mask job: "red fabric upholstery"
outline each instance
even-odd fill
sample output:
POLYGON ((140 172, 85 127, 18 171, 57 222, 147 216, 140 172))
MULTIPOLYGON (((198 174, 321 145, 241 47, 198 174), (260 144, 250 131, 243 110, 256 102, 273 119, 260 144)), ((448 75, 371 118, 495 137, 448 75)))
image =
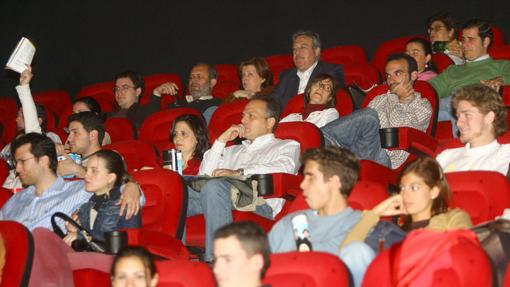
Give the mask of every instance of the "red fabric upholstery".
POLYGON ((374 181, 382 184, 386 187, 391 184, 396 184, 397 180, 397 174, 395 171, 377 163, 369 160, 360 160, 360 167, 359 180, 365 180, 374 181))
POLYGON ((239 89, 241 84, 238 74, 238 69, 236 65, 230 64, 216 64, 215 67, 218 73, 217 82, 213 89, 212 94, 216 97, 223 99, 224 98, 233 92, 239 89))
MULTIPOLYGON (((453 139, 443 140, 445 141, 440 141, 435 151, 435 155, 437 155, 446 149, 457 148, 465 146, 458 138, 451 138, 453 139)), ((498 142, 501 144, 506 144, 510 143, 510 131, 507 131, 502 135, 497 138, 498 142)))
MULTIPOLYGON (((103 113, 111 112, 115 110, 116 104, 114 96, 112 91, 110 90, 109 92, 105 92, 97 93, 86 95, 85 96, 89 96, 93 98, 97 101, 100 106, 103 113)), ((78 96, 78 98, 83 97, 85 97, 83 96, 78 96)))
POLYGON ((380 83, 380 76, 378 71, 373 64, 367 63, 358 63, 354 64, 343 64, 344 76, 344 80, 346 85, 356 84, 364 89, 368 89, 374 85, 380 83))
POLYGON ((503 213, 504 209, 510 207, 510 184, 506 177, 499 173, 490 171, 466 171, 462 172, 457 172, 447 173, 446 177, 453 195, 450 204, 451 207, 460 207, 470 214, 473 224, 477 224, 487 220, 491 220, 503 213))
POLYGON ((73 279, 75 287, 89 287, 106 286, 110 286, 110 274, 98 270, 90 269, 82 269, 78 270, 73 270, 73 279))
POLYGON ((182 115, 187 114, 197 115, 197 116, 201 117, 201 113, 197 110, 192 108, 176 108, 174 109, 166 110, 157 112, 152 114, 144 120, 139 130, 139 140, 147 142, 153 144, 161 152, 170 140, 170 131, 175 118, 182 115))
POLYGON ((300 143, 301 154, 308 149, 320 147, 323 145, 323 140, 321 131, 313 124, 306 122, 287 122, 287 123, 279 123, 274 133, 276 138, 285 139, 291 139, 296 141, 300 143))
POLYGON ((495 46, 490 48, 489 53, 492 58, 500 60, 510 60, 510 45, 504 45, 500 46, 495 46))
POLYGON ((3 269, 2 280, 2 286, 27 286, 30 276, 34 252, 34 244, 32 236, 29 230, 19 223, 12 221, 0 221, 0 233, 4 241, 6 252, 5 265, 3 269))
POLYGON ((214 287, 215 285, 214 275, 208 265, 202 262, 194 262, 182 260, 177 260, 175 261, 157 261, 156 265, 159 275, 159 280, 158 287, 214 287))
POLYGON ((174 237, 165 232, 150 230, 143 228, 139 229, 124 229, 124 231, 128 232, 128 245, 135 245, 142 246, 155 255, 170 260, 175 260, 179 259, 184 260, 191 258, 186 248, 183 244, 181 240, 174 237))
POLYGON ((263 281, 264 284, 269 284, 274 287, 285 286, 320 287, 323 286, 349 286, 349 271, 342 261, 336 256, 328 253, 316 252, 290 252, 286 253, 272 254, 270 258, 271 264, 263 281))
MULTIPOLYGON (((336 94, 336 102, 337 100, 336 108, 340 115, 341 116, 345 116, 351 114, 353 110, 352 102, 350 97, 345 90, 339 89, 336 94)), ((285 108, 281 114, 281 119, 292 113, 303 113, 304 109, 304 94, 300 94, 293 97, 287 104, 285 108)))
POLYGON ((142 229, 159 231, 179 239, 182 237, 187 206, 187 196, 186 187, 182 179, 179 174, 169 170, 161 169, 157 168, 152 170, 144 170, 132 173, 135 180, 140 184, 146 198, 146 203, 142 211, 142 229))
POLYGON ((445 69, 454 64, 450 57, 443 53, 434 53, 436 54, 432 54, 432 58, 431 60, 435 67, 437 71, 437 73, 442 73, 445 69))
POLYGON ((507 264, 507 269, 505 275, 504 281, 503 283, 503 287, 510 287, 510 263, 508 266, 507 264))
POLYGON ((405 52, 405 47, 407 42, 412 38, 418 37, 425 38, 421 35, 415 35, 411 36, 396 38, 382 43, 377 47, 371 62, 378 69, 381 74, 385 74, 385 66, 387 61, 388 55, 396 53, 401 53, 405 52))
POLYGON ((248 102, 248 100, 241 99, 243 100, 237 100, 231 103, 223 104, 218 107, 213 114, 211 118, 210 122, 208 126, 209 134, 209 139, 211 143, 233 124, 240 124, 242 115, 244 108, 248 102))
POLYGON ((112 143, 129 140, 134 140, 134 135, 135 131, 133 126, 130 121, 126 118, 110 118, 105 121, 105 128, 109 135, 112 143))
POLYGON ((16 124, 15 119, 17 114, 18 108, 16 101, 12 98, 2 97, 0 99, 0 127, 1 137, 4 142, 7 143, 11 142, 17 132, 16 124))
POLYGON ((113 143, 105 146, 102 148, 107 149, 114 150, 121 154, 127 166, 129 171, 137 169, 137 170, 145 166, 154 167, 158 167, 156 154, 153 146, 148 143, 134 140, 129 141, 125 141, 113 143))
POLYGON ((280 73, 284 71, 285 70, 290 69, 294 67, 294 64, 292 55, 288 54, 283 54, 281 55, 274 55, 266 57, 265 58, 270 70, 272 71, 273 75, 273 79, 274 85, 277 85, 279 80, 280 73))
POLYGON ((331 63, 345 65, 343 64, 363 63, 367 63, 368 59, 364 49, 360 46, 356 45, 342 45, 324 49, 323 49, 321 53, 321 60, 327 62, 331 63))
POLYGON ((44 106, 47 114, 52 113, 57 117, 54 122, 50 126, 50 122, 48 120, 48 127, 55 127, 60 126, 59 121, 66 120, 67 116, 66 110, 72 109, 71 97, 66 91, 62 90, 52 90, 38 93, 33 93, 34 101, 44 106))
MULTIPOLYGON (((153 94, 153 90, 162 84, 168 82, 172 82, 176 84, 179 88, 177 96, 182 95, 184 91, 184 87, 181 78, 178 74, 172 73, 163 73, 159 74, 155 74, 144 77, 144 81, 145 85, 144 93, 140 101, 141 105, 147 104, 151 95, 153 94)), ((168 95, 162 95, 161 104, 161 110, 165 110, 169 103, 173 102, 174 96, 168 95)))

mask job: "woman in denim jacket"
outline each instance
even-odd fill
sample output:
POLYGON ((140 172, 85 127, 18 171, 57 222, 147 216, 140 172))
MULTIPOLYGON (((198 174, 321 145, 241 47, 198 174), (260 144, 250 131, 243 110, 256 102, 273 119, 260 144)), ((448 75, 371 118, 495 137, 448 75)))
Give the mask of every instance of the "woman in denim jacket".
MULTIPOLYGON (((141 226, 141 212, 127 220, 120 213, 120 206, 117 204, 120 197, 120 189, 123 184, 130 180, 130 175, 126 172, 123 160, 119 154, 110 150, 100 150, 92 155, 87 162, 87 169, 85 178, 86 190, 95 193, 87 203, 83 204, 73 216, 92 236, 94 240, 104 241, 104 233, 124 228, 137 228, 141 226)), ((82 235, 72 226, 66 225, 68 232, 64 240, 69 246, 77 239, 83 239, 82 235)))

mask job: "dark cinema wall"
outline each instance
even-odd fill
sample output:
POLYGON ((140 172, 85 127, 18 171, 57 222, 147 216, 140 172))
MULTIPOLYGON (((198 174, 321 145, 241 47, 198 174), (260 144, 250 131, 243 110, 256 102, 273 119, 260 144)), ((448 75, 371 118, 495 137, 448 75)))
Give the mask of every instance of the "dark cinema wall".
MULTIPOLYGON (((32 90, 67 89, 73 96, 83 85, 110 80, 115 73, 128 69, 137 70, 146 75, 162 72, 175 72, 186 78, 190 66, 197 61, 208 61, 212 63, 238 63, 253 56, 264 56, 290 52, 290 36, 296 29, 305 28, 315 30, 321 34, 324 48, 344 44, 356 44, 364 47, 370 58, 379 42, 397 37, 426 33, 425 18, 440 11, 447 11, 462 19, 477 17, 489 19, 499 26, 510 42, 510 0, 422 1, 413 0, 403 1, 307 1, 303 0, 245 1, 168 1, 164 0, 140 1, 46 1, 1 0, 0 4, 2 15, 0 19, 0 61, 3 66, 20 37, 25 35, 35 42, 37 50, 33 64, 35 77, 32 82, 32 90)), ((5 71, 0 79, 0 96, 15 96, 14 86, 17 82, 17 74, 5 71)))

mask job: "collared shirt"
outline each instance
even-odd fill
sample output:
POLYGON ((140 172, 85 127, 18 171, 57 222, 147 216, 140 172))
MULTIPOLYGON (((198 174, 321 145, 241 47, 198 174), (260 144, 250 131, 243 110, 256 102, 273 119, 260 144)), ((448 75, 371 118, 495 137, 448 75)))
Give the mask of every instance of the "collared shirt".
POLYGON ((43 227, 51 229, 51 225, 50 220, 52 215, 56 212, 61 212, 68 215, 77 210, 80 206, 88 201, 93 194, 86 191, 84 181, 65 181, 62 177, 58 177, 55 181, 41 196, 37 196, 36 191, 36 187, 32 185, 26 188, 20 192, 13 195, 0 211, 0 220, 11 220, 16 221, 24 225, 31 230, 37 227, 43 227))
POLYGON ((467 60, 467 59, 465 60, 467 63, 476 62, 484 60, 491 58, 489 54, 485 54, 485 55, 479 57, 473 60, 467 60))
POLYGON ((299 83, 298 94, 304 93, 305 89, 313 71, 317 65, 318 63, 318 61, 316 61, 312 66, 305 71, 303 72, 297 70, 297 76, 299 77, 300 81, 299 83))

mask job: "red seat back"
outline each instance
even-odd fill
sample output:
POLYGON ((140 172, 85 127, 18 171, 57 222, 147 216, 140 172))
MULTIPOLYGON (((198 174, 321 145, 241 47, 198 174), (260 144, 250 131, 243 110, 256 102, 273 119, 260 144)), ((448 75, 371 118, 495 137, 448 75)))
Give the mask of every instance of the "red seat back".
POLYGON ((236 65, 232 64, 216 64, 215 67, 218 73, 217 79, 217 83, 213 89, 212 94, 216 97, 222 99, 224 98, 233 92, 239 89, 241 83, 238 74, 238 69, 236 65))
POLYGON ((344 65, 345 64, 364 63, 368 62, 367 56, 364 50, 361 46, 355 45, 342 45, 324 49, 321 52, 321 60, 327 62, 331 63, 344 65))
POLYGON ((176 260, 174 261, 157 261, 156 265, 159 275, 159 280, 158 287, 176 287, 180 286, 193 287, 212 287, 216 286, 214 276, 211 270, 207 264, 202 262, 195 262, 183 260, 176 260))
POLYGON ((105 121, 105 128, 110 136, 112 144, 121 141, 133 140, 135 131, 133 126, 131 122, 126 118, 110 118, 105 121))
POLYGON ((379 71, 375 67, 375 66, 369 63, 358 63, 354 64, 343 64, 344 76, 344 80, 346 85, 351 85, 355 84, 364 89, 368 89, 374 85, 380 83, 380 78, 379 71))
POLYGON ((447 68, 451 65, 454 65, 454 63, 452 59, 447 55, 443 53, 434 53, 436 54, 432 54, 432 58, 431 60, 435 67, 437 71, 437 73, 441 73, 447 68))
POLYGON ((113 150, 121 154, 127 166, 129 171, 137 170, 145 166, 154 167, 158 167, 156 153, 152 145, 148 143, 135 140, 126 141, 118 142, 107 145, 102 148, 106 149, 113 150))
POLYGON ((500 60, 509 60, 510 62, 510 45, 503 45, 501 46, 497 46, 491 47, 489 53, 492 58, 500 60))
POLYGON ((349 286, 349 271, 341 260, 336 256, 328 253, 318 252, 290 252, 286 253, 272 254, 270 258, 271 263, 262 284, 267 284, 273 286, 297 286, 310 287, 333 286, 349 286))
MULTIPOLYGON (((85 96, 89 96, 93 98, 97 101, 100 106, 103 113, 111 112, 115 110, 116 104, 114 96, 112 91, 108 91, 110 92, 100 92, 93 94, 85 95, 85 96)), ((83 97, 85 97, 83 96, 78 96, 78 98, 83 97)))
POLYGON ((470 214, 473 224, 477 224, 484 221, 491 220, 503 213, 504 209, 510 207, 510 184, 506 177, 499 173, 490 171, 465 171, 459 172, 446 173, 446 177, 453 195, 450 204, 451 207, 458 207, 463 209, 470 214))
POLYGON ((146 198, 146 203, 142 211, 142 229, 152 230, 162 232, 181 240, 184 229, 184 221, 186 216, 187 202, 187 193, 185 184, 179 174, 172 171, 157 168, 152 170, 144 170, 133 173, 133 176, 141 187, 146 198))
MULTIPOLYGON (((339 89, 336 94, 336 108, 340 116, 345 116, 351 114, 353 110, 352 102, 350 97, 345 90, 339 89)), ((283 118, 293 113, 304 113, 304 94, 300 94, 291 98, 291 99, 287 104, 280 117, 283 118)))
POLYGON ((294 67, 294 64, 292 55, 288 54, 283 54, 281 55, 274 55, 265 57, 266 61, 268 64, 270 70, 272 71, 273 75, 273 79, 274 85, 277 85, 279 80, 280 73, 285 70, 290 69, 294 67))
MULTIPOLYGON (((67 91, 61 90, 51 90, 49 91, 41 92, 33 94, 34 101, 44 106, 47 110, 47 114, 50 112, 54 114, 58 117, 55 122, 60 126, 60 121, 66 120, 67 114, 65 112, 72 108, 71 98, 67 91)), ((48 127, 56 127, 56 125, 48 125, 48 127)))
MULTIPOLYGON (((140 103, 143 105, 147 104, 151 95, 153 94, 153 90, 162 84, 168 82, 172 82, 176 84, 179 88, 177 96, 184 94, 184 86, 182 82, 181 78, 178 74, 172 73, 161 73, 159 74, 155 74, 144 77, 145 86, 144 93, 143 97, 140 99, 140 103)), ((173 102, 174 96, 168 95, 162 95, 161 104, 161 110, 165 109, 169 103, 173 102)))
POLYGON ((28 286, 34 253, 34 244, 32 236, 29 230, 20 223, 12 221, 0 221, 0 233, 3 239, 5 246, 6 254, 2 277, 2 286, 28 286))
POLYGON ((362 180, 364 181, 358 181, 354 187, 348 199, 349 207, 350 205, 353 209, 364 210, 370 210, 384 200, 389 196, 386 186, 380 183, 371 181, 362 180))
POLYGON ((209 138, 211 143, 233 124, 241 124, 242 113, 248 101, 243 99, 241 100, 237 100, 231 103, 221 104, 214 112, 211 118, 210 122, 208 126, 209 134, 209 138))
POLYGON ((401 37, 386 41, 382 43, 377 47, 371 62, 379 71, 383 76, 385 73, 385 67, 387 60, 388 56, 395 53, 404 53, 406 44, 410 39, 417 37, 422 38, 426 38, 421 35, 416 35, 412 36, 401 37))
POLYGON ((323 144, 323 139, 322 134, 319 128, 313 124, 306 122, 288 122, 284 123, 279 123, 274 133, 276 138, 283 139, 289 139, 297 141, 300 145, 301 153, 302 153, 309 149, 321 147, 323 144))

